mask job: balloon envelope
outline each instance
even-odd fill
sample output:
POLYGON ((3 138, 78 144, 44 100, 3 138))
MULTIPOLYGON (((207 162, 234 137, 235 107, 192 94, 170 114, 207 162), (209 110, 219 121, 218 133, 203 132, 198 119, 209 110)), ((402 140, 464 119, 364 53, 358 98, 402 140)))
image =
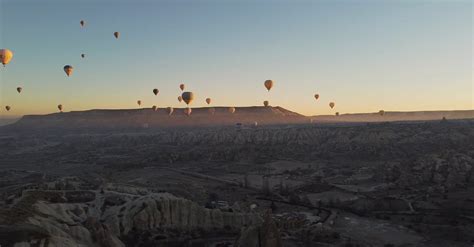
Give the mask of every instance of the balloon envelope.
POLYGON ((153 111, 157 111, 157 109, 158 109, 156 105, 153 105, 152 108, 153 111))
POLYGON ((206 98, 206 103, 209 105, 211 102, 211 98, 206 98))
POLYGON ((264 83, 264 85, 269 92, 270 90, 273 86, 274 82, 271 80, 266 80, 264 83))
POLYGON ((142 100, 137 100, 137 104, 140 106, 142 102, 140 101, 142 100))
POLYGON ((168 114, 168 115, 172 115, 172 114, 174 110, 172 107, 167 107, 166 110, 168 114))
POLYGON ((82 20, 80 22, 81 27, 84 27, 85 26, 85 22, 86 21, 82 20))
POLYGON ((379 113, 379 115, 383 116, 385 113, 385 111, 384 110, 380 110, 379 113))
POLYGON ((153 92, 156 96, 159 92, 159 90, 155 88, 154 90, 153 88, 153 92))
POLYGON ((266 108, 269 104, 269 101, 265 100, 263 103, 266 108))
POLYGON ((192 109, 188 107, 189 108, 185 108, 184 110, 184 113, 188 116, 190 116, 192 112, 192 109))
POLYGON ((13 57, 13 52, 11 50, 7 49, 0 49, 0 60, 1 62, 4 66, 10 62, 13 57))
POLYGON ((334 108, 335 104, 334 102, 330 102, 329 104, 330 108, 334 108))
POLYGON ((315 94, 314 97, 317 101, 318 100, 320 96, 319 94, 315 94))
POLYGON ((114 32, 114 35, 116 39, 118 39, 120 35, 120 33, 118 32, 114 32))
POLYGON ((17 87, 17 92, 20 93, 21 93, 22 89, 22 87, 17 87))
POLYGON ((233 112, 234 114, 236 110, 235 107, 229 107, 228 109, 229 113, 233 114, 233 112))
POLYGON ((56 107, 61 111, 63 110, 63 108, 62 104, 60 104, 56 107))
POLYGON ((194 100, 194 96, 193 92, 183 92, 181 96, 183 101, 188 105, 194 100))
POLYGON ((182 92, 184 90, 185 86, 185 84, 180 84, 179 86, 182 92))
POLYGON ((65 72, 68 77, 71 75, 72 75, 74 69, 73 68, 71 65, 65 65, 63 69, 64 69, 65 72))
POLYGON ((5 105, 5 108, 8 112, 11 108, 11 107, 7 105, 6 107, 5 105))

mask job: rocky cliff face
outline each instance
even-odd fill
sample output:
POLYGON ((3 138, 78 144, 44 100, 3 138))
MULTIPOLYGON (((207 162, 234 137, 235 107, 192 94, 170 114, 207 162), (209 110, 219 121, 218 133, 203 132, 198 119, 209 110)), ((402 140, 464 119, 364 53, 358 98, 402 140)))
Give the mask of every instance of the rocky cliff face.
POLYGON ((224 212, 217 209, 210 209, 204 208, 188 200, 176 197, 167 193, 149 193, 145 195, 131 194, 107 190, 102 193, 98 191, 75 191, 74 193, 62 191, 35 191, 25 191, 23 195, 13 207, 2 212, 1 216, 0 241, 1 246, 108 246, 112 247, 125 246, 122 239, 127 238, 133 231, 144 232, 158 231, 162 233, 167 229, 173 229, 190 232, 195 231, 213 231, 224 228, 228 231, 237 231, 242 227, 259 223, 259 217, 248 213, 230 212, 224 212))

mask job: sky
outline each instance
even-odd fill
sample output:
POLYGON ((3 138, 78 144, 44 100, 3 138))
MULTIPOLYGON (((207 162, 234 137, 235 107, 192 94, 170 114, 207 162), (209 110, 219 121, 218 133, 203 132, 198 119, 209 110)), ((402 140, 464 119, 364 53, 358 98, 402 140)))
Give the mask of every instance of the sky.
POLYGON ((444 1, 440 0, 328 0, 324 1, 278 0, 168 0, 164 1, 128 0, 0 0, 0 48, 8 48, 14 52, 13 60, 5 67, 0 69, 0 117, 57 112, 57 104, 62 104, 65 111, 112 108, 138 108, 136 101, 141 99, 143 107, 186 106, 177 100, 180 82, 197 95, 192 107, 206 106, 205 99, 211 97, 213 106, 241 106, 262 105, 263 100, 269 100, 271 105, 279 106, 307 115, 342 113, 389 111, 448 110, 474 109, 473 65, 473 3, 469 0, 444 1), (75 67, 72 77, 65 76, 63 68, 67 63, 75 67), (276 83, 269 93, 263 84, 269 78, 276 83), (16 92, 16 86, 24 87, 21 95, 16 92), (119 39, 113 38, 116 30, 122 34, 119 39), (155 97, 152 88, 158 88, 161 92, 155 97), (330 100, 336 103, 335 109, 329 109, 330 100), (86 20, 85 28, 80 27, 80 20, 86 20), (3 108, 9 104, 13 109, 8 112, 3 108), (316 92, 321 96, 317 102, 313 96, 316 92), (80 56, 81 52, 87 55, 83 60, 80 56))

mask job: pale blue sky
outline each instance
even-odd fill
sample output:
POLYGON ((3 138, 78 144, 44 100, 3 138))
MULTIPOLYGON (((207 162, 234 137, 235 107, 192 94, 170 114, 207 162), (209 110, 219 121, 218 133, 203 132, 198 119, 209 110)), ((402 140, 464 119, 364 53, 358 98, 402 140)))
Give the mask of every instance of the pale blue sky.
POLYGON ((473 109, 472 51, 473 30, 471 1, 422 1, 418 0, 366 1, 269 1, 230 0, 218 1, 191 0, 147 1, 0 0, 0 47, 11 49, 15 54, 11 63, 0 70, 0 114, 17 115, 55 112, 57 103, 63 104, 66 111, 96 108, 134 108, 139 98, 145 106, 182 106, 176 99, 180 92, 178 85, 182 82, 198 96, 193 106, 205 106, 205 97, 212 97, 214 105, 261 105, 263 100, 308 115, 341 112, 371 112, 380 110, 416 110, 473 109), (73 77, 67 78, 62 69, 67 63, 75 67, 73 77), (274 79, 275 86, 269 94, 262 85, 266 79, 274 79), (14 89, 20 84, 25 90, 19 96, 14 89), (330 110, 328 106, 329 101, 336 101, 336 110, 330 110), (113 31, 121 31, 121 37, 116 41, 113 36, 113 31), (312 96, 320 92, 321 98, 317 103, 312 96), (79 22, 83 18, 87 26, 81 30, 79 22), (155 97, 151 91, 156 87, 161 93, 155 97), (4 105, 12 105, 12 111, 6 113, 4 105), (80 58, 81 53, 87 54, 85 59, 80 58))

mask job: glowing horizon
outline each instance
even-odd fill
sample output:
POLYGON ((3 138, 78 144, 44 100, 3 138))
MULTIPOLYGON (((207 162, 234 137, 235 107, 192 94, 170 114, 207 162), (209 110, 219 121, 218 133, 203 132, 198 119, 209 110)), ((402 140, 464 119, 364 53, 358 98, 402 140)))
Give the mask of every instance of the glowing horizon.
POLYGON ((57 104, 64 104, 64 111, 75 111, 92 109, 132 109, 138 107, 136 100, 142 100, 142 107, 186 107, 176 99, 181 92, 177 85, 183 83, 198 96, 190 107, 206 107, 205 98, 212 98, 212 106, 261 106, 266 99, 273 106, 280 106, 307 116, 346 113, 388 111, 464 110, 474 109, 474 92, 472 74, 472 1, 441 2, 433 1, 393 2, 353 1, 224 1, 118 1, 62 1, 0 0, 0 48, 7 48, 15 52, 12 62, 0 70, 0 117, 6 117, 57 112, 57 104), (74 66, 74 73, 69 79, 61 69, 66 63, 74 66), (267 78, 275 81, 275 87, 269 92, 262 85, 267 78), (113 31, 121 31, 120 40, 113 37, 113 31), (329 101, 336 101, 336 109, 329 109, 329 101), (86 25, 82 30, 78 22, 84 18, 86 25), (21 95, 16 92, 16 86, 24 87, 21 95), (155 97, 152 88, 158 88, 161 92, 155 97), (317 101, 312 96, 318 92, 322 97, 317 101), (3 108, 9 104, 13 109, 8 112, 3 108), (80 56, 81 52, 87 54, 83 60, 80 56))

